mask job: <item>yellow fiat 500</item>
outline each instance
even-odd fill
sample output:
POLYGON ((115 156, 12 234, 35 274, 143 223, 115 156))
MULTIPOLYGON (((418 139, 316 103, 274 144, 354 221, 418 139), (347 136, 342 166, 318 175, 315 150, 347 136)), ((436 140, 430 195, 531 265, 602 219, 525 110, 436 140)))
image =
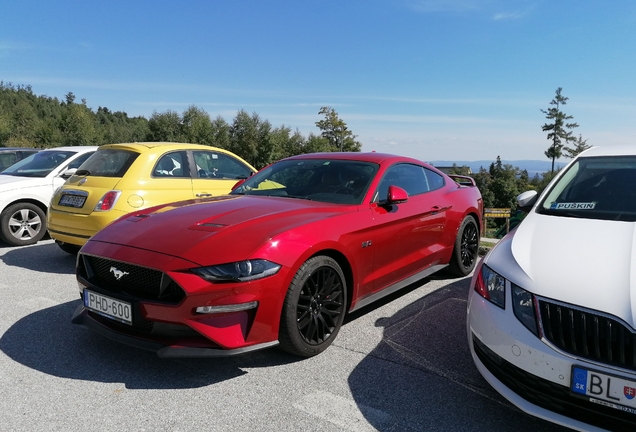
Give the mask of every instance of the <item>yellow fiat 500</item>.
POLYGON ((72 254, 76 253, 89 238, 111 222, 127 213, 160 204, 194 198, 224 195, 241 179, 248 177, 257 170, 239 157, 225 150, 204 145, 175 143, 149 143, 114 144, 103 145, 89 158, 78 169, 54 195, 51 201, 47 217, 49 234, 64 251, 72 254))

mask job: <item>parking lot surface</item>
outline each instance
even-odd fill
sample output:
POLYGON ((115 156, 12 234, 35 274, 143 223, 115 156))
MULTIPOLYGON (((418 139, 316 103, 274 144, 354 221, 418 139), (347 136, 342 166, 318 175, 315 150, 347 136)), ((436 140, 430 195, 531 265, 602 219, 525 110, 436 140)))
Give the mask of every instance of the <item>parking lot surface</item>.
POLYGON ((323 354, 304 360, 286 354, 275 348, 226 359, 159 359, 155 354, 118 344, 70 323, 71 315, 80 302, 74 274, 75 260, 49 240, 18 249, 0 244, 0 431, 58 431, 81 430, 110 431, 375 431, 558 431, 564 429, 524 414, 505 401, 482 379, 471 359, 466 339, 466 301, 469 279, 428 278, 381 302, 349 316, 335 341, 323 354))

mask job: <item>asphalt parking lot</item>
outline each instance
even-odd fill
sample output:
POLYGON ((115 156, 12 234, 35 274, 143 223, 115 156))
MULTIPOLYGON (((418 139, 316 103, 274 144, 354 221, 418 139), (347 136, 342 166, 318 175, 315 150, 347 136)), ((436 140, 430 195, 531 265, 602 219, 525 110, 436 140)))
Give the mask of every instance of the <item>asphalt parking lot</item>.
POLYGON ((470 279, 430 278, 380 303, 349 317, 333 345, 325 353, 310 359, 299 359, 273 349, 225 359, 164 360, 151 353, 119 345, 70 323, 70 317, 80 301, 74 275, 74 258, 58 249, 50 239, 33 246, 16 248, 0 245, 0 431, 58 431, 81 430, 112 431, 250 431, 509 431, 558 431, 563 429, 524 414, 505 401, 482 379, 472 362, 465 337, 466 295, 470 279))

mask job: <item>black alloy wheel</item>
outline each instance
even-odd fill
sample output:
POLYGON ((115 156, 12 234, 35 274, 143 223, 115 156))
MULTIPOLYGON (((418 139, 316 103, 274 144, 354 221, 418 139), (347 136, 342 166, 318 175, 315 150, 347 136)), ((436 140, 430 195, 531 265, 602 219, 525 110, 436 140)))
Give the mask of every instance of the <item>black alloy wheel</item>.
POLYGON ((472 216, 468 216, 463 220, 459 229, 455 244, 453 253, 449 267, 450 272, 455 276, 465 276, 472 272, 477 261, 479 245, 479 231, 477 224, 472 216))
POLYGON ((330 345, 340 329, 345 315, 346 299, 346 283, 342 270, 335 260, 326 256, 318 256, 310 259, 302 265, 290 285, 284 304, 279 339, 282 348, 286 351, 296 355, 307 357, 318 354, 326 349, 330 345))

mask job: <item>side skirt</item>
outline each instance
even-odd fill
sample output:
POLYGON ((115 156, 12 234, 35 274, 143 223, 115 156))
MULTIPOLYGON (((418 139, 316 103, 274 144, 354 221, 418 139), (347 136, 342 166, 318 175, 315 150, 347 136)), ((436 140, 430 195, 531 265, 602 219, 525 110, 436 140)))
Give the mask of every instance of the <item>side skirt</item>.
POLYGON ((381 290, 373 294, 372 294, 356 303, 355 307, 348 312, 352 312, 370 304, 407 286, 443 269, 449 265, 447 264, 441 264, 432 266, 413 275, 381 290))

